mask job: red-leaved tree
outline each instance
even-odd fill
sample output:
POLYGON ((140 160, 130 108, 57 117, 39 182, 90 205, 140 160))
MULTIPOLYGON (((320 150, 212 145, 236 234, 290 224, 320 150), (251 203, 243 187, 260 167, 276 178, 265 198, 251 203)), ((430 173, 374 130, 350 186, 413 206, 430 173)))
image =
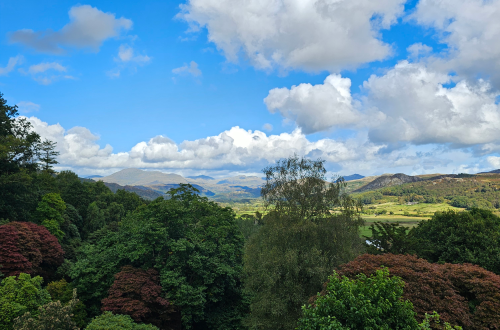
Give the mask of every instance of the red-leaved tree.
POLYGON ((352 278, 361 273, 368 275, 373 273, 382 266, 388 267, 391 275, 401 277, 405 283, 403 298, 411 301, 417 314, 417 318, 421 321, 426 313, 431 314, 435 311, 440 315, 442 320, 452 324, 462 326, 464 330, 472 329, 477 330, 500 329, 500 276, 474 265, 468 264, 432 264, 423 259, 408 255, 395 255, 391 254, 377 255, 365 254, 346 264, 341 266, 337 273, 352 278))
POLYGON ((18 275, 20 273, 26 273, 36 275, 40 275, 48 280, 63 261, 63 251, 56 237, 51 234, 45 227, 29 222, 13 222, 0 226, 0 271, 6 276, 18 275))
POLYGON ((132 267, 133 266, 124 266, 121 271, 115 275, 115 280, 109 291, 109 297, 102 300, 102 311, 110 311, 116 314, 125 314, 129 315, 137 322, 143 322, 152 324, 162 329, 173 329, 180 328, 180 324, 177 319, 176 315, 172 314, 175 310, 168 300, 161 297, 162 288, 159 284, 159 279, 158 272, 153 269, 145 270, 132 267))

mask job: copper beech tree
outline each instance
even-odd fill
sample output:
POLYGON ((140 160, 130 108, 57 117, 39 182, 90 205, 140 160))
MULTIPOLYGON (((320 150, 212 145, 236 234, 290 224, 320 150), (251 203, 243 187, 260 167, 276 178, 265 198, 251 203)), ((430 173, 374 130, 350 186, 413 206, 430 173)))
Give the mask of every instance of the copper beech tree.
POLYGON ((22 273, 26 273, 36 275, 40 275, 46 279, 50 279, 58 266, 62 264, 64 253, 56 237, 49 232, 45 227, 29 222, 11 222, 4 225, 0 226, 0 271, 6 276, 14 276, 22 273))
POLYGON ((112 312, 115 314, 125 314, 129 315, 137 322, 141 322, 150 323, 162 329, 180 329, 180 319, 178 313, 173 314, 174 309, 168 300, 163 298, 161 295, 162 288, 159 284, 159 276, 157 271, 153 269, 146 270, 135 268, 131 266, 124 266, 119 273, 115 274, 115 280, 109 291, 109 296, 102 300, 102 310, 112 312))
POLYGON ((423 320, 425 313, 432 314, 435 310, 440 316, 443 321, 456 325, 462 326, 464 330, 500 329, 500 276, 474 265, 468 264, 434 264, 414 256, 386 254, 382 255, 375 255, 365 254, 348 263, 341 266, 337 273, 354 279, 357 274, 372 275, 382 266, 387 267, 391 276, 398 276, 405 282, 403 298, 412 302, 419 321, 423 320))

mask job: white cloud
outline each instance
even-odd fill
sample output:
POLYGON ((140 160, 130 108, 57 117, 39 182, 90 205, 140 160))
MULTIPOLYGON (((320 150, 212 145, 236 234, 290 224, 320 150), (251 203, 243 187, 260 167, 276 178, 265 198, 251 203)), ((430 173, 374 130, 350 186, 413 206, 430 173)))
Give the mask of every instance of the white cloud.
POLYGON ((189 65, 185 64, 181 67, 173 69, 172 72, 173 73, 178 75, 189 74, 195 77, 201 76, 202 74, 201 70, 198 68, 198 64, 196 62, 192 61, 191 61, 189 65))
POLYGON ((66 72, 67 68, 56 62, 52 62, 48 63, 49 62, 44 62, 42 63, 30 66, 28 70, 29 73, 34 75, 36 74, 43 73, 49 70, 54 70, 60 72, 66 72))
POLYGON ((404 0, 313 0, 309 1, 297 0, 188 0, 187 4, 181 6, 181 12, 176 16, 190 23, 192 32, 205 27, 208 31, 208 37, 224 54, 229 61, 236 62, 239 57, 248 58, 255 67, 267 70, 276 68, 285 69, 303 69, 309 71, 327 70, 336 72, 344 68, 353 68, 365 63, 384 59, 392 53, 391 47, 380 40, 379 31, 390 27, 404 11, 404 0))
POLYGON ((125 69, 135 73, 139 65, 140 66, 146 65, 151 62, 152 58, 146 55, 136 55, 134 49, 131 45, 125 44, 121 44, 118 50, 118 56, 114 59, 118 66, 118 67, 108 71, 107 70, 106 75, 112 79, 121 77, 121 71, 125 69))
POLYGON ((122 44, 119 48, 118 55, 118 61, 120 61, 124 63, 133 63, 141 65, 149 63, 151 61, 151 57, 150 57, 146 55, 136 55, 134 54, 134 50, 131 46, 126 44, 122 44))
POLYGON ((75 80, 76 78, 70 75, 63 74, 68 71, 68 68, 56 62, 43 62, 38 64, 29 66, 28 72, 34 80, 43 85, 48 85, 58 80, 65 79, 75 80))
POLYGON ((473 84, 464 80, 457 81, 455 87, 446 87, 442 85, 453 81, 453 77, 432 71, 420 64, 413 64, 403 61, 397 65, 383 76, 372 76, 363 85, 368 94, 364 101, 364 106, 368 108, 375 107, 385 118, 377 123, 371 123, 370 139, 375 142, 394 143, 403 141, 418 144, 441 143, 450 143, 459 146, 469 146, 488 143, 500 140, 500 106, 495 103, 496 93, 492 92, 490 85, 484 81, 478 80, 473 84))
POLYGON ((496 169, 500 169, 500 157, 494 156, 488 156, 487 159, 488 163, 494 168, 496 169))
POLYGON ((354 127, 368 130, 370 140, 375 143, 390 144, 450 144, 455 147, 474 146, 481 154, 496 149, 500 138, 500 107, 495 101, 499 94, 492 91, 491 86, 483 80, 478 80, 474 83, 432 70, 421 64, 414 64, 402 61, 382 76, 371 76, 363 85, 364 96, 355 101, 351 97, 350 80, 335 74, 328 76, 323 84, 314 85, 302 84, 288 88, 272 89, 264 101, 271 112, 279 111, 286 120, 293 120, 306 134, 342 127, 354 127), (456 82, 454 87, 445 87, 446 84, 456 82))
POLYGON ((132 29, 132 21, 123 17, 117 19, 113 13, 105 13, 95 8, 88 5, 79 5, 72 7, 69 11, 70 22, 57 32, 50 29, 36 32, 29 29, 23 29, 9 34, 9 41, 13 43, 20 43, 37 51, 45 53, 56 54, 65 54, 65 47, 84 48, 89 48, 98 51, 103 42, 108 39, 114 37, 119 37, 122 31, 132 29))
POLYGON ((498 41, 500 37, 500 0, 442 0, 438 1, 422 0, 418 3, 416 12, 411 16, 420 24, 434 28, 440 33, 441 41, 448 45, 449 49, 443 58, 435 58, 431 60, 435 66, 447 71, 454 71, 475 79, 479 73, 485 76, 491 76, 493 83, 500 89, 500 45, 498 41))
POLYGON ((428 55, 432 52, 433 48, 424 44, 420 43, 416 43, 411 45, 407 48, 407 50, 410 58, 415 59, 415 60, 423 56, 427 56, 428 55))
POLYGON ((13 69, 14 71, 15 66, 19 64, 24 60, 23 56, 19 55, 18 56, 9 58, 9 60, 6 66, 7 67, 0 67, 0 76, 8 75, 13 69))
POLYGON ((309 84, 301 84, 297 86, 293 86, 289 89, 285 88, 278 88, 272 89, 264 100, 267 107, 271 113, 280 112, 283 117, 289 120, 295 121, 302 131, 307 134, 325 130, 335 127, 343 127, 355 124, 360 120, 360 115, 354 108, 350 90, 351 82, 349 78, 343 78, 339 75, 335 74, 331 74, 325 79, 324 84, 313 85, 309 84))
MULTIPOLYGON (((277 135, 267 135, 260 131, 245 130, 239 127, 234 127, 217 135, 195 140, 182 142, 178 144, 164 136, 156 136, 147 141, 137 143, 129 152, 113 153, 113 149, 109 144, 102 148, 98 145, 99 137, 83 127, 76 127, 66 130, 60 124, 50 125, 35 117, 29 117, 29 121, 33 124, 34 129, 44 138, 57 142, 59 169, 72 169, 80 173, 99 173, 108 174, 119 169, 128 168, 158 169, 168 171, 188 170, 194 173, 201 171, 233 173, 258 172, 263 168, 281 158, 288 157, 295 153, 315 159, 320 158, 326 160, 327 166, 333 171, 339 171, 344 174, 360 173, 365 175, 389 172, 403 172, 411 174, 432 173, 453 173, 464 172, 464 168, 473 169, 477 168, 478 159, 471 159, 471 153, 465 150, 423 146, 409 146, 401 150, 386 151, 386 145, 369 142, 366 135, 360 135, 356 138, 345 140, 335 140, 326 138, 311 142, 298 128, 290 133, 284 133, 277 135)), ((488 169, 490 165, 485 158, 481 167, 488 169)))
POLYGON ((19 111, 22 113, 36 112, 39 111, 41 106, 38 104, 28 101, 22 101, 16 104, 18 105, 19 111))

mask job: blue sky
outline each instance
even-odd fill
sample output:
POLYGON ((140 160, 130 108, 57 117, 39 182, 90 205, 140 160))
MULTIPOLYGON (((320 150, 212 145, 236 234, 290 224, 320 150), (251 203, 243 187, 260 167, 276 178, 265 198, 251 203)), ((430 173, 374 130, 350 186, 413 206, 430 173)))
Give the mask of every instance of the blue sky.
POLYGON ((443 1, 363 0, 274 0, 267 3, 255 0, 121 1, 93 1, 81 3, 60 1, 21 1, 0 3, 0 90, 9 103, 19 105, 21 115, 28 116, 41 136, 58 142, 60 169, 71 169, 80 174, 107 174, 123 168, 134 167, 189 174, 227 175, 237 173, 254 173, 278 159, 295 153, 326 160, 329 171, 345 175, 356 173, 367 175, 395 172, 410 174, 474 172, 499 168, 500 111, 497 103, 500 84, 500 29, 495 22, 500 12, 500 1, 450 0, 443 1))

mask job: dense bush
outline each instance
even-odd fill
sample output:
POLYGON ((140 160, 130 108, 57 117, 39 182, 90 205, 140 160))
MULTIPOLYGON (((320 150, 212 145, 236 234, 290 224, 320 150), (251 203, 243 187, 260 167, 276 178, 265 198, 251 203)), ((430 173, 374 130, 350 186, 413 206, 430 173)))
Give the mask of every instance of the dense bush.
POLYGON ((46 330, 50 329, 59 330, 79 330, 74 321, 72 312, 78 303, 78 299, 76 299, 76 291, 74 289, 72 298, 65 306, 59 301, 51 302, 38 308, 38 312, 35 314, 28 311, 23 315, 15 319, 14 324, 14 330, 46 330))
POLYGON ((94 318, 91 322, 86 328, 86 330, 107 330, 111 329, 116 330, 159 330, 158 328, 152 325, 136 324, 129 315, 114 315, 110 312, 105 312, 99 316, 94 318))
POLYGON ((375 329, 394 329, 415 330, 418 326, 413 309, 412 303, 402 299, 404 283, 398 276, 389 277, 388 269, 378 270, 369 277, 363 274, 356 275, 352 281, 346 277, 341 277, 335 273, 330 277, 325 290, 314 300, 313 304, 303 308, 303 315, 299 322, 298 330, 309 330, 313 329, 320 330, 375 329))
POLYGON ((380 255, 374 255, 364 254, 353 261, 340 267, 339 275, 355 278, 359 274, 372 275, 382 266, 387 267, 391 275, 401 277, 405 284, 403 298, 412 302, 418 319, 423 320, 426 313, 431 314, 435 311, 441 316, 442 320, 452 324, 462 326, 465 330, 490 329, 500 329, 500 276, 486 270, 478 266, 467 264, 462 265, 454 264, 432 264, 425 260, 413 256, 388 254, 380 255))
POLYGON ((13 325, 14 319, 22 315, 27 312, 31 312, 35 316, 38 311, 38 307, 43 305, 51 301, 51 298, 48 292, 42 288, 43 279, 41 277, 37 276, 33 278, 28 274, 21 273, 18 277, 11 276, 4 279, 0 282, 0 330, 11 330, 13 325))
MULTIPOLYGON (((74 301, 74 289, 71 283, 67 283, 65 279, 61 279, 61 280, 49 283, 46 288, 50 295, 53 301, 59 301, 65 307, 74 301)), ((85 305, 81 301, 77 300, 74 304, 71 311, 72 315, 72 319, 76 326, 82 328, 86 325, 87 314, 85 305)))

